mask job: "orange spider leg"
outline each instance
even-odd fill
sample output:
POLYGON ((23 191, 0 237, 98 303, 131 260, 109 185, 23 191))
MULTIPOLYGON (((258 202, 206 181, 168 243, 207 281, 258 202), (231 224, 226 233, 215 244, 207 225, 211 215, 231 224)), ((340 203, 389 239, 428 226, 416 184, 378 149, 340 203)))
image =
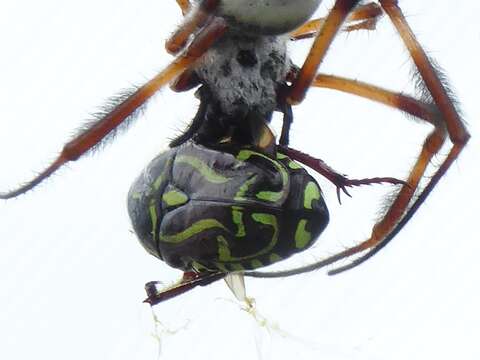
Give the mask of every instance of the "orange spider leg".
MULTIPOLYGON (((190 36, 199 28, 200 28, 211 19, 213 10, 218 6, 219 0, 203 0, 192 15, 191 14, 171 36, 166 42, 165 45, 167 52, 174 55, 178 54, 186 45, 190 36)), ((183 12, 181 1, 177 1, 181 7, 183 12)))
POLYGON ((191 5, 189 0, 176 0, 176 1, 178 5, 181 9, 183 15, 185 15, 187 14, 189 10, 191 5))
POLYGON ((152 79, 142 86, 138 88, 135 92, 102 118, 65 145, 62 151, 55 161, 46 169, 29 182, 15 190, 3 193, 0 193, 0 199, 7 199, 15 197, 28 191, 48 177, 67 162, 76 160, 100 142, 113 130, 118 126, 162 87, 167 84, 191 65, 208 50, 213 43, 223 34, 226 28, 226 24, 224 20, 220 18, 214 18, 195 38, 187 49, 173 61, 162 71, 152 79))
MULTIPOLYGON (((383 13, 380 6, 375 3, 369 3, 358 7, 352 11, 346 19, 346 23, 353 23, 346 26, 343 31, 349 32, 362 29, 369 30, 375 29, 376 23, 383 13)), ((290 36, 293 41, 314 37, 323 25, 325 21, 325 18, 320 18, 309 21, 290 33, 290 36)))
POLYGON ((407 48, 440 114, 434 130, 426 139, 421 153, 408 178, 409 187, 403 187, 381 221, 374 226, 371 237, 357 246, 347 251, 349 256, 370 248, 374 248, 350 264, 334 270, 331 274, 338 273, 356 266, 368 259, 386 245, 393 237, 409 220, 417 210, 466 145, 470 136, 455 107, 437 71, 416 39, 404 16, 396 0, 381 0, 380 4, 390 18, 407 48), (417 188, 426 168, 433 156, 437 154, 444 142, 447 134, 453 145, 446 157, 409 209, 408 206, 413 196, 413 191, 417 188))
MULTIPOLYGON (((444 124, 447 120, 446 113, 441 113, 435 104, 427 103, 406 95, 389 91, 385 89, 359 81, 331 75, 318 74, 313 82, 312 86, 327 88, 352 94, 378 102, 403 111, 435 126, 434 130, 427 138, 406 182, 391 205, 381 221, 375 225, 371 238, 356 246, 309 265, 290 270, 274 272, 253 272, 245 273, 245 276, 268 278, 284 277, 303 273, 318 269, 373 247, 368 253, 349 264, 329 272, 330 275, 344 271, 360 264, 372 256, 385 246, 403 227, 410 219, 458 155, 470 136, 460 120, 461 138, 461 143, 457 138, 450 136, 454 145, 447 157, 409 208, 407 208, 422 177, 433 156, 438 153, 444 142, 446 136, 444 124)), ((448 102, 452 101, 447 96, 448 102)))
POLYGON ((336 35, 340 29, 345 20, 352 11, 354 7, 358 4, 359 0, 336 0, 334 5, 325 20, 315 39, 308 55, 296 78, 292 81, 292 86, 287 97, 287 101, 292 105, 300 103, 304 99, 305 95, 313 80, 319 67, 336 35))
POLYGON ((359 81, 332 75, 318 74, 313 81, 312 86, 331 89, 355 95, 396 108, 416 117, 435 125, 438 117, 435 111, 435 106, 431 104, 425 103, 407 95, 390 91, 374 85, 359 81))

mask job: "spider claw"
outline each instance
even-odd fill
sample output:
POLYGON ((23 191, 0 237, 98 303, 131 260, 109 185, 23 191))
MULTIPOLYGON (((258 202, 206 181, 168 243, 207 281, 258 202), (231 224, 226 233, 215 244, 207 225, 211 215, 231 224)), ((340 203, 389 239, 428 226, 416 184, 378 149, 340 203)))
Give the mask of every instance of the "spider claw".
POLYGON ((342 204, 341 199, 341 192, 342 192, 347 196, 351 198, 352 198, 352 196, 345 187, 350 185, 338 185, 336 191, 337 195, 337 199, 338 199, 340 205, 342 204))

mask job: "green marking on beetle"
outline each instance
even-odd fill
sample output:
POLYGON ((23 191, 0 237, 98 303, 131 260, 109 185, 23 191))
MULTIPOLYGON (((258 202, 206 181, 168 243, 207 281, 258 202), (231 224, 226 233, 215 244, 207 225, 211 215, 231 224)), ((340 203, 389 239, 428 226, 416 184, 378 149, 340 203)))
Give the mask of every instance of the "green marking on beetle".
POLYGON ((149 206, 149 212, 152 224, 152 232, 151 230, 153 241, 156 241, 157 225, 158 219, 158 215, 156 209, 155 199, 151 199, 149 206))
POLYGON ((243 221, 243 209, 242 207, 232 206, 232 219, 238 230, 237 229, 236 237, 245 237, 246 234, 245 225, 243 221))
POLYGON ((206 266, 205 266, 196 261, 192 261, 191 266, 192 268, 198 272, 210 271, 209 270, 206 266))
POLYGON ((184 193, 180 191, 176 190, 172 190, 168 192, 163 194, 162 199, 166 204, 169 208, 170 207, 176 206, 184 204, 189 200, 187 195, 184 193))
POLYGON ((137 200, 141 199, 143 194, 140 192, 134 192, 131 196, 132 199, 137 200))
POLYGON ((243 201, 248 200, 244 197, 247 192, 251 184, 252 184, 256 181, 257 177, 257 174, 246 181, 241 185, 234 198, 235 201, 243 201))
POLYGON ((296 162, 292 160, 290 160, 288 164, 289 168, 293 170, 303 169, 301 168, 303 167, 296 162))
POLYGON ((232 271, 243 271, 245 270, 244 266, 239 263, 233 263, 228 265, 231 267, 232 271))
POLYGON ((252 217, 254 221, 267 225, 273 226, 273 232, 271 240, 267 247, 257 253, 252 256, 254 257, 258 257, 262 255, 271 251, 277 243, 279 234, 279 228, 277 219, 275 215, 264 213, 253 213, 252 217))
POLYGON ((270 254, 269 259, 270 263, 274 263, 282 260, 282 256, 281 258, 278 254, 275 253, 271 253, 273 254, 270 254))
POLYGON ((223 262, 227 261, 232 258, 231 257, 231 253, 228 242, 227 241, 224 236, 220 235, 218 237, 217 235, 218 255, 218 259, 223 262))
POLYGON ((321 195, 321 192, 317 184, 311 181, 306 185, 304 193, 304 207, 307 209, 312 209, 312 204, 313 200, 319 200, 321 195))
POLYGON ((275 246, 277 244, 279 233, 278 221, 275 215, 264 213, 253 213, 252 218, 257 222, 263 224, 272 226, 273 232, 271 239, 267 246, 256 253, 241 257, 237 257, 231 256, 231 252, 226 241, 223 243, 224 238, 219 236, 217 238, 219 249, 219 257, 221 252, 222 258, 218 259, 224 263, 228 263, 237 262, 254 258, 257 258, 261 256, 269 253, 275 246), (225 246, 228 247, 228 251, 224 248, 225 246))
POLYGON ((165 174, 168 172, 165 170, 170 169, 172 158, 169 158, 166 163, 160 174, 155 180, 153 183, 153 188, 156 190, 158 190, 163 182, 165 178, 165 174))
POLYGON ((215 171, 203 161, 195 157, 191 156, 184 155, 180 155, 176 157, 176 163, 182 163, 187 164, 191 166, 195 169, 208 181, 215 184, 222 184, 227 182, 231 179, 220 174, 215 171))
POLYGON ((255 259, 250 262, 252 268, 258 268, 263 266, 263 263, 257 259, 255 259))
POLYGON ((288 185, 288 174, 284 167, 278 162, 274 160, 263 154, 249 150, 241 150, 238 154, 236 158, 239 160, 244 161, 248 159, 254 155, 261 157, 271 162, 277 169, 281 175, 282 179, 282 188, 279 192, 263 191, 256 194, 256 197, 261 200, 272 202, 276 202, 282 199, 282 198, 286 193, 288 185))
POLYGON ((252 155, 257 154, 256 152, 249 150, 242 150, 237 154, 236 158, 241 161, 244 161, 251 157, 252 155))
POLYGON ((288 157, 284 154, 279 152, 276 153, 276 157, 278 160, 282 160, 287 158, 288 157))
POLYGON ((281 199, 283 194, 282 193, 282 192, 261 191, 259 192, 258 192, 256 196, 258 199, 270 202, 275 202, 281 199))
POLYGON ((311 233, 306 230, 306 228, 307 220, 303 219, 299 221, 295 234, 295 244, 297 249, 302 249, 304 248, 310 243, 311 239, 311 233))
POLYGON ((223 272, 229 272, 229 271, 225 265, 221 263, 217 262, 215 262, 213 263, 215 267, 218 267, 216 268, 223 272))
POLYGON ((164 242, 173 243, 180 243, 204 231, 209 230, 214 228, 218 228, 228 232, 228 229, 216 219, 204 219, 196 222, 184 230, 176 234, 168 235, 164 234, 160 234, 160 240, 164 242))

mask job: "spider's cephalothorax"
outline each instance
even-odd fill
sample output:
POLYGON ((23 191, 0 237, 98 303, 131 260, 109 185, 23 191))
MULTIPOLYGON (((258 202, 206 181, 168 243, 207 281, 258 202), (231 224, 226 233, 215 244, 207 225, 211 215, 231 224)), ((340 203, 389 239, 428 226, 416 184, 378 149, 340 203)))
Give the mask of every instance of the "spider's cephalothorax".
MULTIPOLYGON (((279 90, 284 88, 287 74, 291 66, 286 50, 286 41, 284 37, 266 36, 251 36, 236 32, 231 32, 217 42, 205 55, 195 69, 195 74, 202 85, 199 95, 202 104, 194 121, 197 125, 195 138, 198 142, 209 145, 217 143, 223 138, 230 137, 235 143, 248 144, 254 144, 259 133, 259 127, 270 121, 273 111, 281 107, 278 103, 279 97, 279 90)), ((180 145, 180 140, 173 145, 180 145)))
MULTIPOLYGON (((261 133, 260 128, 270 121, 273 111, 280 110, 290 116, 290 110, 284 95, 287 85, 287 78, 293 67, 287 52, 287 43, 290 37, 284 34, 300 25, 312 16, 321 1, 302 0, 293 2, 281 0, 265 1, 220 1, 216 13, 228 21, 230 28, 205 54, 188 75, 203 86, 199 96, 203 104, 189 129, 170 144, 175 147, 193 137, 197 142, 209 145, 217 143, 225 138, 240 144, 256 144, 261 133)), ((283 121, 292 122, 289 117, 283 121)))
POLYGON ((217 149, 210 149, 190 142, 159 155, 152 161, 133 185, 129 193, 128 206, 134 229, 145 248, 153 255, 165 261, 171 266, 187 271, 219 271, 224 272, 249 270, 268 265, 286 258, 309 247, 328 224, 329 215, 318 184, 302 167, 279 151, 274 159, 249 147, 239 147, 227 144, 217 149))

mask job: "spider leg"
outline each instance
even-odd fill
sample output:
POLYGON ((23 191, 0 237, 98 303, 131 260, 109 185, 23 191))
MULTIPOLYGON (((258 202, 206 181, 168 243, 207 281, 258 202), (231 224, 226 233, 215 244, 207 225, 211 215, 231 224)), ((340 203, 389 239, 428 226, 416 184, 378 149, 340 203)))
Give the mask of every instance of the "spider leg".
POLYGON ((176 0, 176 1, 178 5, 181 9, 183 15, 185 15, 187 14, 189 10, 191 5, 189 0, 176 0))
POLYGON ((197 92, 200 98, 200 104, 196 114, 187 129, 181 134, 172 140, 168 146, 173 147, 179 146, 184 143, 193 138, 198 131, 204 123, 207 111, 209 100, 210 95, 209 91, 205 88, 201 87, 197 92))
POLYGON ((421 46, 416 39, 405 18, 396 0, 381 0, 380 4, 392 21, 409 52, 437 108, 441 115, 434 131, 427 137, 418 160, 412 169, 407 181, 410 185, 410 191, 404 186, 381 221, 374 226, 371 238, 351 249, 349 253, 354 254, 373 247, 368 253, 349 264, 334 270, 329 274, 335 274, 352 268, 360 264, 372 256, 392 240, 396 233, 400 231, 411 218, 435 186, 464 148, 470 137, 468 132, 458 113, 445 85, 441 82, 441 77, 421 46), (445 159, 438 168, 409 208, 407 208, 414 194, 412 190, 417 188, 425 170, 432 157, 437 154, 444 142, 447 134, 453 145, 445 159))
MULTIPOLYGON (((345 21, 347 23, 343 30, 343 31, 348 32, 364 29, 365 30, 374 30, 377 22, 383 13, 380 6, 374 2, 359 6, 349 14, 345 21)), ((325 17, 317 19, 311 20, 301 26, 297 29, 290 33, 291 40, 295 41, 314 37, 323 25, 325 21, 325 17)))
POLYGON ((325 20, 321 28, 318 32, 308 55, 296 78, 293 80, 291 88, 286 100, 293 105, 300 103, 304 99, 305 95, 313 80, 319 67, 336 35, 347 17, 359 2, 359 0, 336 0, 334 5, 325 20))
MULTIPOLYGON (((195 11, 188 17, 184 21, 165 43, 166 50, 171 54, 176 55, 183 49, 184 49, 190 37, 195 31, 203 26, 212 19, 212 12, 217 7, 219 0, 202 0, 197 8, 195 6, 195 11)), ((184 2, 182 1, 178 1, 179 4, 184 2)))
POLYGON ((289 137, 291 126, 293 122, 293 116, 292 105, 288 103, 287 98, 289 91, 289 86, 287 82, 293 81, 298 73, 298 68, 292 65, 286 77, 286 82, 281 86, 277 92, 277 110, 283 113, 282 125, 281 136, 280 134, 279 144, 286 147, 289 143, 289 137))
POLYGON ((330 257, 307 266, 285 271, 268 273, 258 272, 245 273, 245 276, 264 277, 281 277, 299 274, 315 270, 369 249, 366 254, 354 260, 350 264, 330 271, 330 275, 336 274, 359 265, 371 257, 387 245, 412 217, 464 148, 470 136, 461 119, 450 96, 446 85, 442 83, 441 76, 427 56, 411 31, 396 2, 383 0, 382 5, 396 27, 405 44, 432 99, 432 103, 426 102, 353 80, 321 74, 316 77, 313 86, 325 87, 361 96, 399 109, 426 121, 432 124, 435 128, 427 137, 416 161, 411 170, 405 185, 401 189, 381 220, 374 226, 371 237, 367 240, 330 257), (432 159, 440 150, 446 139, 447 135, 453 144, 447 156, 421 190, 418 196, 414 197, 423 176, 432 159))
POLYGON ((213 43, 217 39, 223 34, 226 29, 226 24, 223 19, 215 17, 205 28, 200 31, 187 49, 169 64, 166 68, 145 84, 137 89, 134 93, 127 98, 102 118, 94 123, 65 145, 60 154, 54 162, 32 180, 24 185, 14 190, 6 192, 0 193, 0 199, 7 199, 15 197, 26 192, 34 187, 48 177, 67 162, 76 160, 98 144, 112 131, 116 128, 162 87, 168 83, 196 61, 213 43))
POLYGON ((399 93, 394 92, 380 87, 356 80, 346 78, 333 75, 317 74, 311 86, 331 89, 355 95, 395 108, 415 117, 425 121, 435 126, 438 122, 438 112, 435 105, 418 100, 413 97, 399 93))

